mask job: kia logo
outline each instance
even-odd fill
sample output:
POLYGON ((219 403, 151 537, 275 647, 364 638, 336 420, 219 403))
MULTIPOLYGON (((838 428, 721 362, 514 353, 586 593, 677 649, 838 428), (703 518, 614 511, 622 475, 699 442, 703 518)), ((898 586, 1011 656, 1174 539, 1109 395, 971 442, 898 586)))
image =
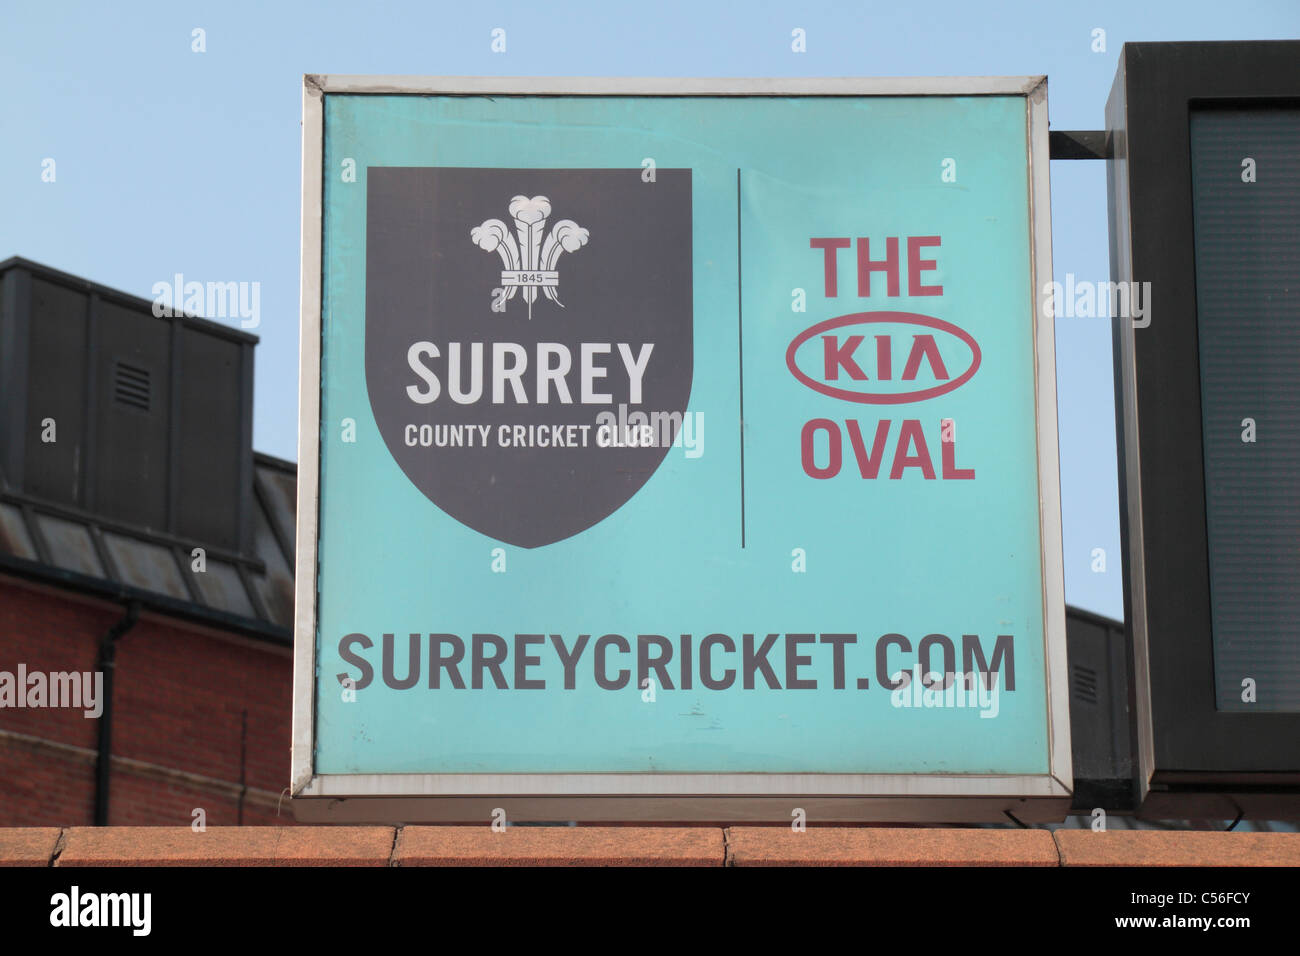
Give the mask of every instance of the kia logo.
POLYGON ((792 341, 785 356, 788 368, 799 381, 815 391, 834 398, 864 404, 901 404, 923 401, 949 393, 972 379, 982 361, 979 346, 970 334, 950 322, 916 313, 884 311, 854 313, 825 320, 805 330, 792 341), (959 372, 944 361, 944 350, 952 357, 951 341, 956 339, 970 350, 969 366, 959 372), (813 347, 804 349, 805 368, 812 365, 814 352, 818 379, 804 370, 797 361, 801 347, 815 343, 813 347), (906 335, 892 334, 883 326, 910 326, 906 335), (902 390, 885 390, 880 386, 895 383, 904 386, 902 390), (941 349, 940 342, 948 343, 947 349, 941 349))

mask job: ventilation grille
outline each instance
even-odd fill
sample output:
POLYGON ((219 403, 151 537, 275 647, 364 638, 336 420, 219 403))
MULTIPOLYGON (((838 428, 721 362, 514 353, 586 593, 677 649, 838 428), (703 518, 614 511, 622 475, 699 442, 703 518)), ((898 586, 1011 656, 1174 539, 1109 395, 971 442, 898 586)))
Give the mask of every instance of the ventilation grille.
POLYGON ((115 368, 114 385, 114 399, 117 403, 149 412, 151 404, 151 378, 149 370, 118 361, 115 368))
POLYGON ((1096 670, 1080 665, 1075 665, 1073 669, 1073 695, 1075 699, 1093 705, 1097 703, 1098 680, 1096 670))

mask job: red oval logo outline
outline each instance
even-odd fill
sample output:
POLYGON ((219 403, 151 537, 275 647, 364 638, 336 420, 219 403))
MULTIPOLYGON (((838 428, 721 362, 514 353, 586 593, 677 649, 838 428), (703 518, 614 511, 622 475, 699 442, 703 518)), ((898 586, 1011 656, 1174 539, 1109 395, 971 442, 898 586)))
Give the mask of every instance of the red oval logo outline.
POLYGON ((859 312, 832 318, 818 323, 801 333, 791 343, 786 352, 787 366, 796 378, 811 389, 834 398, 865 404, 900 404, 923 401, 953 391, 971 379, 980 366, 982 354, 973 336, 957 326, 944 320, 915 313, 901 312, 859 312), (795 359, 798 348, 818 334, 833 329, 851 325, 892 323, 928 327, 954 335, 971 348, 973 357, 970 367, 960 376, 948 382, 915 392, 885 393, 864 393, 836 387, 815 380, 798 368, 795 359))

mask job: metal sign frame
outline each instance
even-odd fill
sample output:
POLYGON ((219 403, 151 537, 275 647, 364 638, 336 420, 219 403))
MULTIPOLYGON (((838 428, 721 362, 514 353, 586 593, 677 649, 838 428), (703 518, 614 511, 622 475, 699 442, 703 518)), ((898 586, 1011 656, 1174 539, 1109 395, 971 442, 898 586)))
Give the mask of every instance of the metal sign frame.
POLYGON ((298 819, 326 822, 486 821, 501 807, 510 820, 789 822, 796 806, 818 821, 1003 820, 1008 811, 1025 821, 1061 820, 1068 810, 1072 789, 1057 428, 1054 322, 1048 302, 1051 277, 1049 149, 1046 77, 684 79, 674 78, 528 78, 305 75, 303 95, 302 223, 299 451, 291 793, 298 819), (406 95, 759 97, 766 96, 1023 96, 1026 113, 1031 287, 1024 291, 1033 308, 1038 473, 1049 772, 1042 774, 661 773, 609 772, 563 773, 317 774, 314 767, 321 384, 321 333, 324 98, 333 93, 406 95))
POLYGON ((1125 564, 1124 603, 1131 639, 1130 662, 1138 800, 1154 790, 1159 812, 1234 816, 1244 808, 1251 814, 1290 819, 1298 813, 1294 794, 1250 793, 1246 787, 1294 787, 1300 775, 1300 715, 1284 712, 1243 713, 1217 710, 1215 696, 1197 301, 1190 120, 1193 105, 1294 105, 1300 98, 1295 66, 1300 40, 1124 44, 1106 112, 1107 135, 1114 152, 1108 163, 1112 280, 1149 282, 1160 304, 1140 327, 1123 317, 1113 323, 1121 541, 1125 564), (1196 793, 1232 792, 1232 799, 1195 799, 1196 793))

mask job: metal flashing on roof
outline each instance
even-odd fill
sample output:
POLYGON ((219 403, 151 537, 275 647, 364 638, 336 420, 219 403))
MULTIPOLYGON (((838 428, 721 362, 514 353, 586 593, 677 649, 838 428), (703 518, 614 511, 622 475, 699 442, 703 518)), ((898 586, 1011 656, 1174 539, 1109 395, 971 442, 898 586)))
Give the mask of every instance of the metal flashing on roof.
POLYGON ((293 487, 296 470, 294 464, 263 455, 255 456, 256 486, 264 492, 250 497, 254 529, 251 553, 243 555, 130 526, 76 509, 61 507, 13 492, 0 493, 0 568, 103 596, 122 596, 140 600, 164 613, 249 633, 277 644, 289 643, 293 614, 293 570, 278 534, 272 528, 286 529, 291 541, 294 532, 293 497, 283 493, 286 484, 293 487), (204 572, 196 571, 197 549, 202 549, 204 572))
POLYGON ((197 584, 206 604, 224 611, 246 617, 254 617, 254 611, 251 599, 245 591, 236 566, 219 560, 209 560, 203 573, 193 573, 193 580, 197 584))
POLYGON ((101 535, 121 581, 146 590, 156 591, 180 599, 189 599, 189 592, 181 576, 172 551, 165 546, 110 532, 101 535))
POLYGON ((39 557, 31 534, 27 528, 22 511, 18 506, 8 503, 0 503, 0 550, 4 551, 29 560, 38 560, 39 557))
POLYGON ((37 514, 37 531, 46 543, 53 564, 63 569, 93 576, 107 577, 106 573, 97 553, 89 526, 80 524, 49 514, 37 514))

